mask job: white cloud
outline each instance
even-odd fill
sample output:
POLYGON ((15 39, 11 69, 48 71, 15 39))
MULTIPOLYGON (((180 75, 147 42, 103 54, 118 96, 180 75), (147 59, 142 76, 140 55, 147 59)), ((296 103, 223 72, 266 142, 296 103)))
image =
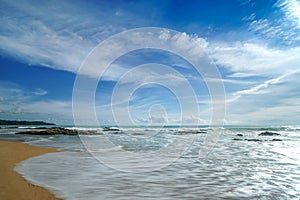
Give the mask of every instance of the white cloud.
POLYGON ((11 1, 9 1, 7 6, 12 6, 15 10, 9 12, 14 12, 15 16, 13 17, 8 14, 1 18, 1 34, 0 38, 1 48, 4 52, 14 57, 20 58, 26 62, 33 65, 40 65, 73 72, 76 72, 82 61, 93 46, 92 42, 83 38, 75 33, 72 27, 68 27, 68 22, 65 21, 68 16, 61 16, 60 13, 51 13, 52 10, 41 9, 41 7, 35 7, 31 4, 22 2, 19 4, 15 4, 11 1), (53 17, 57 24, 49 24, 49 20, 53 17), (45 10, 45 14, 41 12, 45 10))
POLYGON ((277 125, 288 124, 297 124, 299 120, 299 115, 298 111, 299 103, 299 70, 294 72, 288 73, 272 79, 266 81, 251 88, 244 90, 239 91, 227 96, 233 100, 227 105, 227 114, 226 118, 229 123, 239 124, 243 124, 246 122, 249 124, 273 124, 277 125))
POLYGON ((37 88, 34 92, 34 94, 38 96, 42 96, 47 94, 49 93, 45 90, 40 88, 37 88))
POLYGON ((244 20, 248 21, 249 31, 250 31, 261 37, 276 46, 280 45, 289 46, 295 46, 299 45, 300 39, 299 32, 300 34, 300 5, 299 1, 295 0, 279 0, 274 4, 272 9, 277 8, 280 10, 270 14, 265 18, 258 18, 254 12, 255 17, 249 17, 244 20))
POLYGON ((253 73, 252 74, 250 73, 240 72, 236 72, 234 73, 229 75, 228 77, 235 78, 240 78, 253 77, 257 75, 253 73))
POLYGON ((241 20, 246 21, 252 21, 256 18, 256 14, 254 13, 252 13, 248 16, 246 16, 241 20))
MULTIPOLYGON (((84 2, 60 1, 42 2, 18 1, 19 2, 5 0, 1 2, 1 8, 2 16, 0 20, 1 25, 0 32, 0 48, 2 52, 17 59, 32 65, 39 65, 56 69, 69 71, 75 73, 77 72, 82 62, 91 50, 100 42, 107 37, 124 29, 122 24, 133 18, 127 11, 122 17, 118 16, 108 18, 114 10, 105 2, 99 2, 101 10, 97 10, 97 13, 93 13, 87 8, 89 4, 80 5, 84 2)), ((136 23, 141 22, 136 19, 136 23)))
MULTIPOLYGON (((118 60, 119 57, 137 49, 156 49, 159 51, 168 51, 172 54, 177 54, 183 58, 191 62, 190 57, 194 63, 200 64, 204 64, 203 71, 208 64, 206 55, 199 44, 206 46, 208 43, 203 38, 199 38, 195 36, 190 36, 185 33, 171 32, 167 29, 157 32, 159 28, 145 28, 123 33, 113 38, 110 38, 102 43, 94 49, 92 53, 80 69, 79 74, 87 75, 91 77, 95 77, 100 76, 104 70, 107 70, 102 78, 104 79, 115 80, 119 74, 120 75, 129 70, 135 62, 135 58, 131 54, 132 58, 131 63, 114 63, 110 66, 111 62, 118 60), (112 70, 106 69, 107 67, 112 68, 112 70)), ((169 56, 166 59, 167 65, 172 66, 176 65, 179 59, 169 56)), ((178 66, 181 67, 182 63, 178 66)))
MULTIPOLYGON (((276 98, 272 98, 264 95, 274 93, 274 88, 279 86, 284 88, 279 92, 282 94, 288 93, 290 85, 285 84, 290 76, 297 75, 297 70, 299 69, 300 57, 300 47, 295 47, 287 49, 273 48, 258 43, 244 42, 229 43, 215 42, 207 43, 205 49, 214 60, 220 65, 227 69, 231 73, 227 76, 231 78, 224 78, 223 82, 227 83, 231 83, 236 85, 233 92, 228 94, 227 98, 225 103, 239 107, 251 109, 253 113, 265 106, 265 104, 260 104, 261 107, 256 107, 257 102, 266 101, 272 107, 276 107, 276 98), (248 106, 240 106, 241 98, 243 98, 243 102, 247 98, 252 100, 248 106), (250 78, 251 81, 246 81, 242 78, 250 78), (255 80, 262 81, 255 84, 255 80)), ((151 76, 151 72, 145 71, 145 74, 135 74, 130 80, 137 83, 143 77, 151 76)), ((208 120, 211 113, 210 108, 207 108, 201 112, 207 117, 202 120, 208 120)), ((232 110, 234 111, 228 110, 228 122, 238 121, 229 118, 234 115, 235 109, 232 110)), ((199 102, 208 106, 212 103, 206 100, 201 102, 199 102)), ((206 80, 213 82, 222 81, 217 79, 209 78, 206 80)), ((155 80, 160 78, 156 75, 152 74, 155 80)), ((163 81, 172 81, 172 79, 165 79, 164 77, 163 81)), ((250 111, 246 109, 241 109, 244 110, 244 114, 250 111)), ((174 119, 169 119, 169 121, 174 121, 174 119)), ((242 111, 239 115, 243 115, 242 111)), ((188 116, 186 121, 189 121, 188 116)))
POLYGON ((39 101, 29 102, 21 106, 24 113, 35 113, 48 115, 49 114, 62 117, 62 116, 66 117, 71 118, 72 114, 72 112, 71 101, 61 101, 49 100, 45 101, 39 101))
POLYGON ((268 91, 266 89, 271 86, 274 85, 281 83, 282 83, 283 79, 289 75, 291 74, 289 73, 276 78, 269 80, 268 80, 263 83, 249 89, 236 92, 237 95, 241 95, 254 94, 261 94, 268 93, 268 91))
POLYGON ((18 119, 41 120, 50 121, 55 123, 64 124, 72 124, 72 112, 71 101, 47 100, 42 100, 38 98, 48 92, 39 88, 38 90, 31 91, 20 86, 16 84, 7 82, 1 82, 0 87, 0 96, 3 98, 0 98, 0 118, 8 119, 18 119))
POLYGON ((296 47, 287 49, 282 49, 270 48, 264 45, 259 44, 255 43, 241 42, 237 42, 235 43, 215 43, 210 46, 208 50, 212 58, 216 60, 216 63, 228 69, 237 75, 243 75, 247 74, 259 76, 273 76, 288 72, 299 68, 300 58, 300 47, 296 47))
MULTIPOLYGON (((75 5, 68 2, 61 2, 56 6, 47 6, 21 1, 17 3, 13 1, 4 1, 3 5, 11 8, 6 11, 1 19, 1 49, 8 54, 20 58, 33 65, 41 65, 57 69, 69 71, 76 73, 81 63, 93 47, 106 37, 123 29, 122 23, 132 17, 123 10, 117 10, 112 13, 117 13, 122 14, 122 21, 115 26, 111 26, 110 20, 96 20, 94 15, 88 14, 83 10, 78 11, 75 5), (84 17, 79 17, 79 15, 74 15, 74 11, 82 13, 84 17)), ((203 52, 193 52, 190 40, 193 40, 204 49, 215 59, 217 63, 226 67, 235 73, 248 73, 256 74, 256 72, 269 74, 270 73, 279 73, 282 67, 295 69, 299 60, 300 48, 293 48, 286 50, 282 50, 268 47, 257 43, 243 42, 230 43, 212 42, 208 43, 207 39, 202 38, 195 35, 188 35, 184 33, 180 35, 175 36, 164 30, 159 36, 163 40, 169 40, 175 43, 179 46, 186 46, 185 49, 191 49, 190 53, 197 55, 203 52)), ((251 13, 252 26, 257 32, 265 27, 271 28, 267 19, 255 19, 255 13, 251 13)), ((109 80, 114 80, 127 69, 122 66, 114 66, 114 72, 108 73, 103 78, 109 80)), ((289 15, 295 16, 297 12, 297 6, 290 6, 295 4, 282 3, 278 5, 289 15)), ((108 15, 111 10, 99 12, 99 18, 108 15)), ((134 39, 138 42, 143 42, 144 38, 140 38, 138 36, 134 39)), ((90 71, 86 74, 92 75, 95 73, 90 71)), ((268 32, 278 34, 273 30, 268 32)), ((103 9, 107 6, 102 5, 103 9)), ((113 19, 115 23, 118 20, 113 19)))
POLYGON ((209 78, 205 81, 210 82, 220 82, 227 83, 238 84, 242 85, 240 84, 252 84, 255 82, 253 81, 238 80, 234 79, 223 78, 219 79, 213 78, 209 78))
POLYGON ((281 8, 284 12, 286 17, 287 18, 291 21, 295 22, 295 23, 299 28, 300 26, 300 2, 296 0, 286 0, 282 1, 278 1, 277 6, 281 8))
POLYGON ((243 125, 246 123, 249 125, 267 125, 265 124, 274 125, 297 125, 300 119, 299 113, 300 107, 300 103, 299 105, 300 99, 298 98, 296 98, 291 99, 293 103, 288 103, 286 102, 290 99, 285 99, 283 103, 278 104, 275 106, 262 106, 256 109, 253 109, 243 113, 233 113, 235 112, 228 113, 226 118, 228 122, 228 124, 239 124, 243 125))
POLYGON ((291 81, 287 79, 291 76, 293 76, 300 72, 297 69, 296 71, 287 73, 275 78, 273 78, 262 83, 254 86, 250 88, 243 90, 234 92, 233 94, 228 95, 227 103, 232 103, 236 101, 241 97, 244 95, 256 95, 267 94, 273 92, 270 88, 283 83, 289 82, 291 81))

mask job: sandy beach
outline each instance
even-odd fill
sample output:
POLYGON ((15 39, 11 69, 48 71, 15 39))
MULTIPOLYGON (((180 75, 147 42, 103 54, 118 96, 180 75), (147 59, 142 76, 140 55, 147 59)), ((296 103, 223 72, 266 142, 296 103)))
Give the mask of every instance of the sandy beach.
POLYGON ((59 150, 47 148, 41 148, 32 146, 19 142, 4 141, 0 141, 0 171, 1 175, 0 184, 0 199, 7 200, 25 199, 32 200, 58 199, 51 193, 47 190, 41 187, 33 185, 25 180, 21 175, 14 171, 15 166, 22 161, 27 159, 31 157, 38 156, 47 153, 53 152, 57 152, 59 150))

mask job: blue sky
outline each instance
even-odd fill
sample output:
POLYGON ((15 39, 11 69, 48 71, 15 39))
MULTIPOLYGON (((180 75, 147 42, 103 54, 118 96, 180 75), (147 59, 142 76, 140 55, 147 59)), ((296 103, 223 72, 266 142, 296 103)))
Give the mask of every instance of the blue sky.
MULTIPOLYGON (((21 1, 0 0, 0 64, 0 119, 44 120, 60 124, 73 124, 72 105, 73 84, 81 64, 93 48, 112 35, 131 29, 145 27, 160 27, 175 30, 198 42, 201 47, 215 63, 222 75, 226 96, 226 110, 225 123, 241 125, 288 125, 299 124, 300 116, 300 0, 268 0, 264 1, 244 0, 221 1, 223 0, 201 1, 166 0, 162 1, 62 1, 21 1)), ((176 124, 180 121, 184 124, 210 124, 212 106, 207 88, 203 79, 188 62, 180 57, 164 51, 147 49, 125 54, 115 61, 99 82, 95 99, 98 119, 100 124, 114 124, 111 101, 113 90, 116 84, 126 92, 131 82, 137 83, 150 77, 159 83, 173 85, 180 92, 186 89, 181 83, 181 76, 160 70, 155 67, 129 75, 127 82, 120 82, 119 78, 135 66, 150 63, 160 63, 181 74, 195 91, 199 113, 195 115, 192 111, 181 115, 178 98, 167 88, 157 84, 146 84, 136 90, 130 97, 129 102, 122 102, 122 92, 114 103, 114 113, 121 119, 128 106, 133 122, 137 124, 165 123, 176 124)), ((94 75, 92 71, 84 75, 94 75)))

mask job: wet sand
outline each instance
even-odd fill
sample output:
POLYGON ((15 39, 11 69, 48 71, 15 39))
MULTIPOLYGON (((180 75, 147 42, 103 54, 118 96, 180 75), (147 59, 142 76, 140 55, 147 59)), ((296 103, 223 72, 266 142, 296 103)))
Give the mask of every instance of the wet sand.
POLYGON ((52 193, 45 189, 41 187, 32 184, 26 181, 21 175, 14 171, 15 166, 22 161, 32 157, 52 152, 59 152, 55 149, 45 148, 41 148, 28 145, 20 142, 4 141, 0 141, 0 199, 7 200, 14 200, 18 199, 29 200, 55 200, 60 199, 55 197, 52 193))

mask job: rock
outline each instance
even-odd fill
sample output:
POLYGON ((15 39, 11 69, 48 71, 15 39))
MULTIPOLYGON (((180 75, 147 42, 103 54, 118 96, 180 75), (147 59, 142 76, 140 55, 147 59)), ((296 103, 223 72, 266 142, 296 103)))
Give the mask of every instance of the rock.
POLYGON ((103 127, 103 131, 120 131, 120 129, 116 127, 103 127))
POLYGON ((244 140, 239 138, 234 138, 231 140, 239 141, 244 140))
POLYGON ((240 141, 247 141, 252 142, 252 141, 256 142, 260 142, 267 141, 265 142, 270 141, 283 141, 280 139, 276 139, 268 140, 264 140, 253 138, 244 139, 238 138, 234 138, 231 140, 240 141))
POLYGON ((198 130, 184 130, 176 132, 176 135, 180 135, 193 134, 201 134, 208 133, 206 131, 198 130))
POLYGON ((236 135, 242 137, 244 135, 242 134, 238 134, 236 135))
POLYGON ((253 141, 257 142, 261 142, 264 140, 256 139, 251 139, 253 138, 248 139, 234 138, 231 140, 240 141, 251 141, 249 142, 253 141))
POLYGON ((207 131, 198 131, 195 133, 207 133, 207 131))
POLYGON ((261 142, 263 140, 257 139, 246 139, 246 141, 250 141, 261 142))
POLYGON ((260 132, 259 136, 278 136, 281 134, 273 132, 266 131, 261 133, 260 132))
POLYGON ((270 141, 283 141, 280 139, 273 139, 270 141))
POLYGON ((68 129, 62 128, 49 128, 49 129, 38 131, 39 130, 26 131, 15 133, 16 134, 23 134, 40 135, 78 135, 78 132, 75 130, 68 129))
POLYGON ((77 130, 78 134, 81 135, 103 135, 103 133, 96 130, 77 130))

